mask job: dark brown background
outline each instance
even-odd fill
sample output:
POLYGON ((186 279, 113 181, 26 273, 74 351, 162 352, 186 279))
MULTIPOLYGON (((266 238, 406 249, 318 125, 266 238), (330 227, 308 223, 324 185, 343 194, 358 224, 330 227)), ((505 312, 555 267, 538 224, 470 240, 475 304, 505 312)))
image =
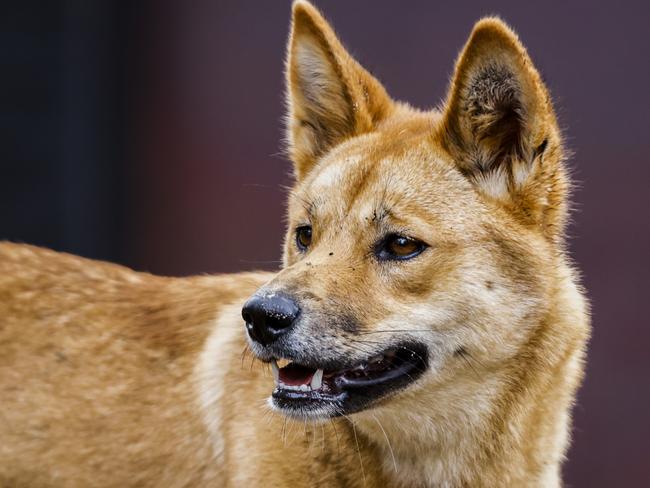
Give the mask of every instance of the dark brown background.
MULTIPOLYGON (((281 157, 283 98, 283 54, 288 27, 289 3, 282 1, 151 0, 138 2, 26 1, 0 6, 0 237, 40 244, 167 275, 277 268, 283 231, 284 185, 289 184, 289 163, 281 157)), ((588 374, 575 411, 574 441, 564 473, 570 487, 650 486, 650 361, 647 311, 649 230, 648 220, 649 144, 649 9, 644 2, 547 1, 543 2, 458 0, 453 2, 368 0, 324 1, 319 4, 357 58, 383 81, 393 96, 421 107, 432 107, 442 99, 453 62, 475 19, 496 12, 516 28, 552 91, 569 146, 575 153, 570 162, 576 184, 571 249, 593 304, 594 332, 590 347, 588 374)))

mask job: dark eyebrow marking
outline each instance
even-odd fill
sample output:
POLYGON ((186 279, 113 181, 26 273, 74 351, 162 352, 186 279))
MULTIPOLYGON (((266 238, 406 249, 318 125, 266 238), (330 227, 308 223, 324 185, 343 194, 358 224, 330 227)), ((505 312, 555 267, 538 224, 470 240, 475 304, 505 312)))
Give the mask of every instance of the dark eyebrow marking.
POLYGON ((384 202, 381 202, 374 208, 372 216, 370 220, 374 225, 380 225, 386 218, 390 216, 394 217, 391 211, 391 209, 386 206, 384 202))
POLYGON ((375 225, 381 225, 386 219, 390 217, 396 220, 400 219, 394 214, 393 209, 395 205, 395 201, 391 206, 388 202, 388 191, 392 181, 393 175, 390 173, 384 181, 384 186, 375 206, 371 220, 375 225))
POLYGON ((309 219, 313 221, 314 220, 314 216, 318 207, 322 202, 321 198, 309 199, 309 197, 304 197, 300 195, 296 195, 296 197, 305 211, 308 215, 309 219))

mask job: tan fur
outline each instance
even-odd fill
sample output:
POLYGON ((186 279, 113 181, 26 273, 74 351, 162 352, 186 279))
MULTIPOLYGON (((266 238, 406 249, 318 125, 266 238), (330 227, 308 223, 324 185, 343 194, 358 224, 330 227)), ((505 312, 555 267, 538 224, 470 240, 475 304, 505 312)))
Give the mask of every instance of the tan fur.
POLYGON ((265 273, 189 278, 163 278, 24 245, 0 244, 0 487, 164 486, 481 487, 507 486, 548 487, 560 486, 560 467, 568 444, 571 406, 583 373, 584 348, 590 331, 587 306, 563 247, 568 182, 563 168, 561 138, 547 91, 517 37, 498 18, 479 21, 459 58, 445 107, 427 114, 390 99, 380 84, 351 58, 321 15, 309 3, 295 2, 287 66, 290 153, 295 164, 296 183, 289 200, 289 222, 282 271, 274 275, 265 273), (427 371, 411 386, 354 415, 316 422, 288 419, 266 406, 274 385, 267 365, 255 359, 255 346, 247 341, 241 314, 242 303, 256 290, 267 292, 290 290, 309 311, 298 332, 306 350, 328 357, 365 358, 402 337, 426 343, 430 358, 427 371), (381 263, 372 257, 372 245, 388 231, 400 231, 430 245, 415 260, 381 263), (311 248, 302 254, 295 247, 294 229, 307 223, 314 227, 311 248))

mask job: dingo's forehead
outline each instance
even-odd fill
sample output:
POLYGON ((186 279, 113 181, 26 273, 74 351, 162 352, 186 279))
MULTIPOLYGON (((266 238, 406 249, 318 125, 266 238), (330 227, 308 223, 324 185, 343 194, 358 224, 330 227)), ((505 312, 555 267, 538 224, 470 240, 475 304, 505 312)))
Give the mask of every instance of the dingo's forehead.
POLYGON ((409 137, 401 142, 394 133, 387 134, 379 132, 354 138, 338 147, 319 162, 305 180, 299 183, 295 189, 290 207, 290 216, 299 219, 317 220, 323 224, 346 221, 356 226, 365 223, 374 223, 377 219, 388 218, 398 225, 414 225, 427 226, 439 224, 446 221, 456 221, 455 231, 465 231, 467 222, 461 215, 471 210, 476 215, 481 215, 481 207, 471 186, 442 151, 436 149, 433 143, 425 137, 409 137))

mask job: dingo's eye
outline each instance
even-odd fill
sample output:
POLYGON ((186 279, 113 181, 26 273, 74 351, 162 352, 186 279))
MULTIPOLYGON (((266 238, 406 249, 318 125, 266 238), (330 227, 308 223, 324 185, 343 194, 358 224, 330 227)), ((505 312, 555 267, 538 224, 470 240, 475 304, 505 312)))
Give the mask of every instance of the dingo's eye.
POLYGON ((380 260, 405 260, 410 259, 420 254, 427 246, 426 244, 418 240, 398 234, 390 234, 377 244, 375 253, 380 260))
POLYGON ((296 229, 296 243, 298 248, 302 251, 304 251, 310 246, 312 238, 312 230, 311 226, 301 226, 296 229))

